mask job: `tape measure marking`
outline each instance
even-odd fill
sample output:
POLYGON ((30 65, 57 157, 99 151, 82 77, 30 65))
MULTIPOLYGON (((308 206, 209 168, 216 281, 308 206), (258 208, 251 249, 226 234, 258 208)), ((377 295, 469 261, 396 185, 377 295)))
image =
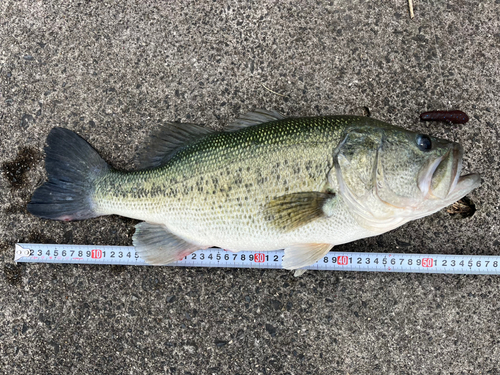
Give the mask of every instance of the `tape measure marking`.
MULTIPOLYGON (((375 253, 351 252, 330 252, 315 264, 305 268, 313 270, 329 270, 379 272, 433 273, 454 274, 486 274, 495 275, 500 274, 500 256, 455 255, 431 254, 375 253)), ((14 261, 19 262, 47 263, 93 264, 112 265, 148 265, 144 260, 140 258, 134 247, 124 246, 66 245, 36 244, 16 244, 14 261)), ((229 252, 218 248, 211 248, 204 250, 199 250, 182 259, 167 266, 202 267, 254 268, 263 269, 282 269, 283 250, 262 252, 243 251, 236 253, 229 252)))

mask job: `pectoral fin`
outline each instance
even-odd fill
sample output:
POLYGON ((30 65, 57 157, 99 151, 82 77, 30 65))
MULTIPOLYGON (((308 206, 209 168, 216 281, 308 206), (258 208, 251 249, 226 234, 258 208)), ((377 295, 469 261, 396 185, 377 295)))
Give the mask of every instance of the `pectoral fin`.
POLYGON ((305 272, 305 270, 301 270, 301 268, 314 264, 326 254, 327 254, 332 247, 332 244, 316 244, 299 244, 286 248, 282 264, 283 268, 291 270, 296 270, 295 276, 299 276, 305 272))
POLYGON ((322 217, 329 216, 324 212, 324 207, 333 199, 335 199, 335 193, 309 192, 303 192, 284 195, 271 200, 265 207, 265 214, 267 219, 272 225, 281 230, 288 232, 322 217))
POLYGON ((136 225, 136 230, 133 236, 133 243, 141 258, 145 260, 148 264, 157 265, 165 265, 179 260, 202 247, 190 243, 171 233, 164 225, 142 222, 136 225))

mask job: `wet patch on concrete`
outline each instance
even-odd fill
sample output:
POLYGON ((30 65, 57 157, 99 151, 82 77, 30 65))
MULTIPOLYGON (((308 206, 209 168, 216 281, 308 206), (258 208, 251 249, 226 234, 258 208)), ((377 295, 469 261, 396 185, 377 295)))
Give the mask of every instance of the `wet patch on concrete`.
POLYGON ((32 243, 49 244, 58 243, 51 237, 49 237, 44 234, 40 231, 33 231, 28 235, 24 241, 20 241, 20 242, 27 243, 32 243))
POLYGON ((9 264, 4 264, 4 276, 8 284, 15 286, 20 285, 22 281, 22 276, 24 268, 24 265, 14 264, 7 263, 9 264))
POLYGON ((13 190, 18 190, 25 186, 27 179, 27 174, 41 159, 41 153, 37 150, 29 147, 25 147, 20 149, 15 159, 11 161, 4 162, 1 167, 3 176, 8 180, 13 190))
POLYGON ((446 209, 447 212, 453 216, 457 217, 462 219, 472 217, 476 211, 476 207, 472 200, 467 197, 465 197, 460 200, 456 202, 446 209))
POLYGON ((28 214, 28 212, 25 205, 21 205, 11 204, 4 209, 4 213, 9 214, 28 214))
POLYGON ((0 254, 6 253, 7 251, 11 246, 11 245, 6 242, 2 242, 0 245, 0 254))

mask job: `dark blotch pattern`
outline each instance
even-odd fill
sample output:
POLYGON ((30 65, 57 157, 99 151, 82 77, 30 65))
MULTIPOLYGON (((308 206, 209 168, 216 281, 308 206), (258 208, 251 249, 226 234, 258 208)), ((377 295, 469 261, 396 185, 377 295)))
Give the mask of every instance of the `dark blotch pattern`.
POLYGON ((26 182, 26 177, 28 172, 39 162, 41 158, 41 154, 37 151, 33 149, 28 147, 23 147, 18 153, 15 159, 11 161, 5 162, 2 165, 2 173, 4 177, 8 180, 12 188, 16 190, 21 188, 26 182))

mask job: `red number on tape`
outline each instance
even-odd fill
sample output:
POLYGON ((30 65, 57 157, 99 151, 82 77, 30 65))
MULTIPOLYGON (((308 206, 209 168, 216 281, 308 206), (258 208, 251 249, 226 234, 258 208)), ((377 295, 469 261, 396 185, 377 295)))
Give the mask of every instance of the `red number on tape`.
POLYGON ((102 250, 98 249, 92 249, 91 256, 91 258, 95 259, 99 259, 102 258, 102 250))
POLYGON ((338 256, 337 261, 338 264, 341 265, 347 265, 348 263, 348 257, 346 256, 338 256))
POLYGON ((422 261, 422 266, 425 267, 433 267, 433 259, 431 258, 423 258, 422 261))
POLYGON ((263 253, 256 253, 254 256, 254 261, 258 263, 261 263, 265 261, 265 254, 263 253))

